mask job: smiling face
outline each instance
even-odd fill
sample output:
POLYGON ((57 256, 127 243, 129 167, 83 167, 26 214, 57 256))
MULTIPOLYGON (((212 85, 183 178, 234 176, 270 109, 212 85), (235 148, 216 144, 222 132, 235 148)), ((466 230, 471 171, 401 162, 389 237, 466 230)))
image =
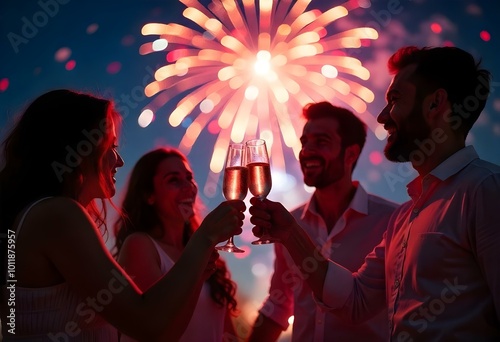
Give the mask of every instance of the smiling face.
POLYGON ((301 139, 302 148, 299 154, 299 159, 304 179, 305 184, 318 188, 322 188, 327 186, 342 179, 346 174, 344 159, 344 152, 338 132, 338 123, 336 119, 332 118, 317 118, 308 120, 304 127, 301 139))
POLYGON ((194 205, 197 192, 198 189, 191 170, 187 162, 176 156, 170 156, 162 161, 158 166, 153 179, 154 188, 153 192, 148 199, 148 203, 154 206, 157 212, 161 216, 176 220, 188 221, 194 214, 194 205))
POLYGON ((82 166, 85 176, 83 177, 82 190, 80 195, 80 199, 84 205, 97 198, 107 199, 114 196, 116 191, 116 182, 115 175, 118 168, 123 166, 124 162, 117 150, 117 137, 115 125, 112 123, 109 129, 104 132, 105 138, 100 141, 97 145, 92 145, 95 150, 89 157, 84 159, 82 166))
POLYGON ((386 94, 387 105, 379 115, 377 119, 379 123, 383 124, 388 133, 387 143, 384 150, 384 154, 389 161, 402 162, 410 161, 412 152, 418 150, 419 146, 418 142, 425 140, 430 134, 431 129, 424 119, 422 107, 423 103, 417 96, 417 89, 414 83, 410 79, 417 65, 409 65, 396 74, 391 83, 386 94))
POLYGON ((115 185, 116 181, 115 175, 118 168, 123 166, 124 162, 118 151, 118 146, 115 128, 113 126, 112 133, 112 137, 111 144, 106 150, 102 158, 102 162, 103 170, 102 175, 104 182, 107 196, 110 197, 114 196, 116 189, 115 185))

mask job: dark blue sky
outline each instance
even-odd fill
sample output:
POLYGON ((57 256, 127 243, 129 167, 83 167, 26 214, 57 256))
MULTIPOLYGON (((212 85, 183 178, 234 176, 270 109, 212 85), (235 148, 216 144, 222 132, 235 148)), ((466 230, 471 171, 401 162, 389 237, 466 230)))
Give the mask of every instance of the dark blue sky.
MULTIPOLYGON (((185 131, 185 127, 172 128, 166 121, 180 97, 175 98, 156 113, 156 120, 146 128, 138 127, 137 118, 149 101, 143 93, 144 86, 152 80, 152 72, 165 63, 165 53, 159 52, 142 56, 138 53, 140 44, 153 40, 140 34, 141 27, 148 22, 175 23, 187 24, 198 30, 197 26, 182 17, 183 4, 174 0, 99 1, 63 0, 1 0, 0 6, 0 133, 3 138, 7 126, 17 112, 32 99, 44 92, 55 88, 66 87, 103 94, 114 99, 125 118, 121 147, 126 166, 119 171, 117 185, 120 190, 124 185, 129 171, 139 156, 161 143, 177 146, 185 131), (55 61, 55 53, 64 46, 72 50, 69 59, 77 62, 72 70, 65 70, 65 62, 55 61), (110 73, 107 69, 119 62, 117 73, 110 73), (91 24, 98 29, 91 33, 86 32, 91 24)), ((474 144, 480 156, 500 165, 500 78, 499 51, 500 25, 498 21, 500 2, 493 0, 470 1, 466 0, 388 0, 360 0, 362 4, 370 3, 371 7, 357 9, 328 29, 329 34, 339 29, 369 26, 376 28, 380 37, 369 46, 350 52, 362 61, 371 73, 371 78, 363 84, 375 93, 375 100, 367 107, 372 116, 376 116, 384 104, 384 92, 390 81, 386 68, 386 60, 396 49, 404 45, 435 45, 452 44, 462 48, 483 59, 484 67, 491 70, 493 77, 492 95, 483 114, 471 132, 468 142, 474 144), (481 31, 489 32, 489 41, 481 38, 481 31), (431 30, 437 25, 441 28, 440 32, 431 30)), ((384 160, 378 165, 369 159, 382 151, 384 144, 370 130, 367 142, 354 176, 370 191, 398 202, 406 200, 405 184, 415 176, 405 165, 390 163, 384 160), (401 181, 392 185, 388 179, 389 174, 399 175, 401 181)), ((267 288, 267 279, 272 261, 272 246, 252 246, 244 259, 236 259, 231 255, 226 257, 240 285, 241 294, 258 303, 263 297, 267 288)), ((306 200, 309 195, 301 185, 301 174, 294 160, 288 155, 290 161, 287 171, 292 188, 275 186, 269 198, 282 201, 291 206, 306 200)), ((198 184, 205 184, 214 136, 203 131, 189 156, 198 184)), ((307 9, 325 10, 344 1, 312 0, 307 9)), ((214 207, 222 198, 219 186, 215 197, 210 198, 200 193, 208 208, 214 207)), ((247 236, 238 244, 248 246, 250 226, 245 228, 247 236)), ((206 6, 208 1, 199 1, 206 6)))

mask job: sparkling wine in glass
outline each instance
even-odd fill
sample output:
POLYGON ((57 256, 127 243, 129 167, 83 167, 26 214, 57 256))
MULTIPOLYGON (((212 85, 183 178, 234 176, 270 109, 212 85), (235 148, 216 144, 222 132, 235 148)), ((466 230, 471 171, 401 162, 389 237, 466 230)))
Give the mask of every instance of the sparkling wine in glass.
MULTIPOLYGON (((235 143, 229 145, 227 153, 223 182, 223 195, 228 200, 244 200, 247 194, 248 186, 248 170, 246 166, 245 152, 245 148, 244 144, 239 144, 235 143)), ((233 237, 230 237, 225 245, 215 247, 218 250, 235 253, 242 253, 245 251, 236 247, 233 241, 233 237)))
MULTIPOLYGON (((262 200, 266 198, 272 187, 272 181, 269 160, 265 140, 261 139, 254 139, 246 142, 246 150, 248 174, 248 186, 251 193, 255 196, 262 200)), ((256 245, 273 243, 279 241, 276 239, 271 237, 267 231, 268 230, 263 230, 263 235, 257 240, 252 242, 252 244, 256 245)))

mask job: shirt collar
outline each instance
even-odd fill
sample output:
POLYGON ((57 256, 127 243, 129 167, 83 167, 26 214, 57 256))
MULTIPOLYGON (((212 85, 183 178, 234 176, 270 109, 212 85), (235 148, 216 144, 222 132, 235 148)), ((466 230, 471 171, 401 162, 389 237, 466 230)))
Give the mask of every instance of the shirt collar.
POLYGON ((413 198, 421 193, 423 184, 422 183, 436 179, 443 181, 456 174, 474 160, 479 158, 478 155, 473 146, 466 146, 453 154, 435 168, 427 175, 423 177, 418 176, 407 185, 407 191, 410 197, 413 198))
POLYGON ((348 208, 349 210, 349 208, 363 214, 367 215, 368 213, 368 195, 364 188, 360 185, 358 181, 353 181, 353 185, 356 187, 356 191, 354 196, 348 208))
MULTIPOLYGON (((347 207, 346 212, 350 209, 355 211, 361 214, 368 215, 368 194, 362 186, 358 181, 352 181, 353 185, 357 188, 353 198, 349 204, 348 209, 347 207)), ((315 201, 314 200, 314 196, 311 197, 305 206, 301 218, 303 219, 307 212, 312 212, 310 213, 318 214, 315 201)))
POLYGON ((442 181, 443 181, 454 175, 460 171, 471 162, 475 159, 479 158, 473 146, 467 146, 456 152, 440 164, 434 169, 429 173, 442 181))

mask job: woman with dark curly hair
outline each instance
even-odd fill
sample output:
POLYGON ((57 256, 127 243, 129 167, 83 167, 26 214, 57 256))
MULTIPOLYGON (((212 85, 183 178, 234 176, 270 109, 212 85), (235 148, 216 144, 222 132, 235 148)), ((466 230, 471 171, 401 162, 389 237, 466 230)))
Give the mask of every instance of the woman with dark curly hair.
MULTIPOLYGON (((197 194, 198 189, 187 159, 178 149, 161 147, 153 150, 142 156, 133 168, 121 208, 124 215, 115 222, 116 245, 115 254, 119 262, 142 290, 146 290, 171 269, 182 254, 185 246, 200 224, 201 204, 197 194)), ((235 297, 236 285, 230 278, 224 261, 218 258, 218 253, 214 252, 210 267, 207 267, 206 278, 192 317, 180 341, 222 341, 224 333, 234 335, 234 329, 230 314, 236 311, 236 302, 235 297)), ((127 336, 122 336, 121 341, 134 341, 127 336)))

